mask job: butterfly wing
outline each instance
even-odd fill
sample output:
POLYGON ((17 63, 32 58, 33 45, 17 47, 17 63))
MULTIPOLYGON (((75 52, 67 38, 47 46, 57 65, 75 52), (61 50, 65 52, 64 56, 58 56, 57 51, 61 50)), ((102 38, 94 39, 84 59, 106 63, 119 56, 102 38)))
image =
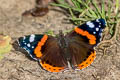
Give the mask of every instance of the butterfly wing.
POLYGON ((59 47, 57 39, 51 36, 45 35, 30 35, 28 36, 27 36, 19 38, 18 42, 19 42, 20 47, 24 48, 33 59, 38 60, 39 60, 39 62, 42 68, 48 71, 53 72, 59 72, 65 69, 66 63, 64 58, 61 54, 63 53, 61 48, 59 47))
POLYGON ((53 72, 59 72, 64 69, 66 69, 64 68, 68 65, 67 64, 64 58, 63 54, 64 52, 63 51, 60 47, 58 43, 58 40, 57 39, 52 37, 48 37, 48 39, 42 49, 43 56, 41 58, 40 63, 43 68, 48 71, 53 72))
POLYGON ((74 34, 73 38, 71 35, 70 40, 70 41, 68 45, 68 49, 72 57, 72 64, 74 67, 75 68, 83 69, 84 68, 91 64, 95 58, 95 54, 96 55, 94 50, 92 46, 88 44, 85 43, 83 38, 82 37, 78 37, 80 36, 78 35, 75 36, 74 34))
MULTIPOLYGON (((44 35, 40 35, 36 34, 37 35, 31 34, 33 35, 29 35, 27 36, 21 37, 18 39, 18 43, 21 48, 25 49, 28 53, 34 60, 38 60, 40 58, 38 57, 37 56, 34 52, 35 49, 39 42, 40 41, 44 38, 46 37, 44 35)), ((41 54, 40 53, 40 55, 41 55, 41 54)))
POLYGON ((88 42, 86 43, 90 44, 94 46, 97 45, 100 41, 100 40, 102 33, 102 32, 105 27, 106 23, 104 19, 97 19, 95 20, 86 22, 86 23, 79 26, 75 28, 75 32, 84 38, 85 42, 88 42), (89 41, 86 41, 87 40, 89 41))
POLYGON ((70 39, 66 41, 70 41, 67 43, 69 43, 68 48, 69 51, 72 56, 72 64, 75 65, 73 66, 78 68, 76 69, 82 69, 90 65, 94 60, 96 56, 96 53, 93 48, 100 42, 101 35, 103 30, 105 27, 105 20, 103 19, 97 19, 92 21, 86 22, 87 23, 81 25, 81 26, 76 27, 75 30, 70 33, 66 36, 67 38, 65 39, 70 39))

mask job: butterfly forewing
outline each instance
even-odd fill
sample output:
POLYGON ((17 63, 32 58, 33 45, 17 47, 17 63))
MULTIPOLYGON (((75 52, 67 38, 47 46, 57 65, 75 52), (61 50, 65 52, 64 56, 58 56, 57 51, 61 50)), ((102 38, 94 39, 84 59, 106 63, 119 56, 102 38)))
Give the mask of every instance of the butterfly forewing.
POLYGON ((33 59, 38 60, 38 58, 37 58, 35 53, 34 52, 35 49, 39 42, 40 40, 41 42, 41 38, 42 39, 44 35, 40 35, 36 34, 37 35, 31 34, 33 35, 29 35, 22 37, 19 38, 18 41, 20 47, 25 49, 28 53, 33 59))
POLYGON ((42 48, 42 51, 41 51, 43 55, 41 58, 40 63, 43 68, 48 71, 53 72, 59 72, 64 69, 66 69, 64 68, 68 65, 67 64, 63 56, 63 52, 64 53, 62 49, 60 47, 56 38, 49 36, 46 42, 42 48))
POLYGON ((104 19, 95 19, 97 20, 89 21, 75 28, 75 32, 81 36, 82 36, 82 37, 86 43, 90 43, 88 44, 95 46, 93 45, 97 45, 100 41, 100 40, 103 30, 104 29, 106 24, 104 19), (85 40, 90 40, 88 41, 85 40))

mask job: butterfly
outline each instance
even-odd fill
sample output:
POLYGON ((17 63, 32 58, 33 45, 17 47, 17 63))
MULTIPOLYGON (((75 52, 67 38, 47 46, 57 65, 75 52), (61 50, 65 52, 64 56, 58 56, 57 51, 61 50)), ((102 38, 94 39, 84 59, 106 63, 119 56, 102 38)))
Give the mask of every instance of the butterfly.
POLYGON ((20 47, 25 49, 28 53, 33 59, 38 61, 41 67, 45 70, 51 72, 61 72, 69 69, 70 68, 74 70, 79 70, 83 69, 87 67, 93 62, 96 57, 96 52, 94 49, 94 48, 100 41, 103 30, 105 28, 106 24, 105 20, 101 18, 95 20, 89 21, 79 26, 74 28, 75 29, 65 35, 64 35, 61 30, 59 34, 57 37, 55 37, 45 34, 33 34, 22 37, 19 38, 18 41, 20 47))

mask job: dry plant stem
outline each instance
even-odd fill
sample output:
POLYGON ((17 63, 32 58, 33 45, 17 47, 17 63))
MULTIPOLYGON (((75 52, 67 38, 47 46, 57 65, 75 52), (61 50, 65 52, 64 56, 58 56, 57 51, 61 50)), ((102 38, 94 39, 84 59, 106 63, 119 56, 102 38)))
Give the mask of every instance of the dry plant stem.
POLYGON ((119 22, 118 20, 116 27, 115 28, 115 32, 113 36, 110 40, 105 40, 101 42, 98 46, 98 47, 102 47, 102 45, 108 43, 113 44, 117 42, 117 41, 116 37, 119 29, 119 22))
MULTIPOLYGON (((119 31, 119 21, 118 21, 116 26, 115 29, 115 33, 113 37, 109 40, 105 40, 101 42, 98 46, 98 48, 102 48, 104 45, 108 44, 111 46, 118 41, 116 40, 118 39, 116 39, 118 31, 119 31), (109 44, 109 43, 110 43, 111 44, 109 44)), ((106 51, 109 47, 104 48, 106 47, 104 47, 103 52, 103 56, 101 58, 105 55, 106 51)))
POLYGON ((84 10, 79 16, 79 18, 85 14, 88 10, 88 9, 84 10))

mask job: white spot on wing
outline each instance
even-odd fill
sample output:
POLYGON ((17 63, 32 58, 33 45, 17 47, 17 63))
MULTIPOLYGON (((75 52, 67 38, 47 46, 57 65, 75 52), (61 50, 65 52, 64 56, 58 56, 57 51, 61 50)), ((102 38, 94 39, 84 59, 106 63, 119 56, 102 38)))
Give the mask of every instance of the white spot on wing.
POLYGON ((35 37, 35 35, 33 33, 30 37, 29 41, 32 42, 34 41, 35 37))
POLYGON ((25 40, 26 37, 24 35, 23 39, 25 40))
POLYGON ((26 45, 29 47, 32 45, 28 44, 26 45))
POLYGON ((93 34, 96 34, 96 32, 93 32, 93 34))
POLYGON ((96 19, 96 22, 100 22, 99 19, 96 19))
POLYGON ((99 31, 99 28, 96 28, 96 31, 99 31))
POLYGON ((31 47, 34 48, 34 46, 31 47))
POLYGON ((92 22, 88 21, 86 24, 91 28, 94 28, 95 26, 92 22))

